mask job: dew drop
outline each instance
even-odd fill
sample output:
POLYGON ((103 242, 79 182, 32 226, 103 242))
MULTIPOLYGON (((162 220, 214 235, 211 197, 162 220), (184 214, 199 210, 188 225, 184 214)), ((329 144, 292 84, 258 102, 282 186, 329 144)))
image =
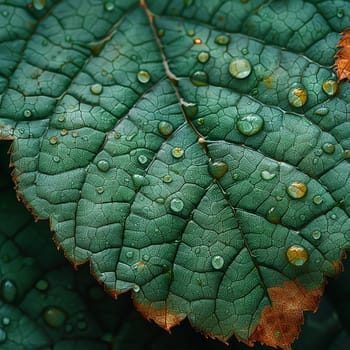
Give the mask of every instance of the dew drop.
POLYGON ((99 170, 103 172, 107 172, 110 168, 110 164, 107 160, 103 159, 102 159, 97 162, 97 167, 99 170))
POLYGON ((250 114, 242 117, 239 117, 237 121, 237 128, 240 133, 246 136, 251 136, 257 134, 263 127, 264 123, 264 119, 258 115, 254 114, 250 114))
POLYGON ((5 316, 5 317, 2 318, 2 323, 5 327, 6 326, 10 325, 11 321, 11 320, 10 318, 5 316))
POLYGON ((55 163, 59 163, 60 161, 60 157, 59 156, 55 156, 54 155, 53 160, 55 163))
POLYGON ((241 51, 241 52, 243 55, 247 55, 249 52, 250 51, 246 48, 242 48, 241 51))
POLYGON ((73 130, 72 134, 71 134, 73 138, 77 138, 78 136, 78 132, 74 131, 73 130))
POLYGON ((335 151, 335 145, 331 143, 327 143, 323 144, 321 148, 322 148, 323 152, 327 154, 333 154, 335 151))
POLYGON ((140 291, 140 286, 136 285, 134 285, 133 290, 136 294, 137 293, 140 291))
POLYGON ((323 198, 321 196, 317 195, 313 197, 313 203, 317 205, 321 204, 323 202, 323 198))
POLYGON ((35 284, 35 288, 40 291, 45 291, 47 290, 49 286, 49 282, 46 280, 42 279, 36 282, 38 283, 35 284))
MULTIPOLYGON (((202 44, 202 39, 198 38, 194 38, 193 40, 193 44, 198 45, 202 44)), ((190 35, 189 31, 188 34, 189 36, 193 36, 195 34, 194 30, 192 35, 190 35)))
POLYGON ((2 15, 3 17, 7 17, 9 13, 8 11, 4 10, 3 12, 2 10, 2 15))
POLYGON ((230 37, 226 35, 220 35, 215 38, 215 43, 219 44, 220 45, 227 45, 230 41, 230 37))
POLYGON ((228 170, 228 166, 227 163, 221 161, 217 161, 215 162, 210 162, 208 166, 208 170, 210 174, 213 178, 218 179, 222 177, 226 174, 228 170))
POLYGON ((288 186, 287 191, 288 195, 292 198, 295 199, 299 199, 303 198, 306 195, 307 191, 307 186, 303 183, 298 182, 294 182, 288 186))
POLYGON ((133 176, 132 174, 132 179, 134 184, 136 188, 140 188, 140 187, 148 184, 148 183, 147 179, 143 176, 138 174, 134 174, 133 176))
POLYGON ((139 155, 138 158, 138 162, 143 165, 144 165, 148 162, 148 158, 144 155, 139 155))
POLYGON ((44 9, 46 4, 46 0, 34 0, 32 1, 33 7, 37 10, 42 10, 44 9))
POLYGON ((344 149, 343 154, 344 159, 350 159, 350 150, 348 149, 344 149))
POLYGON ((208 76, 206 72, 202 71, 197 71, 193 73, 190 78, 192 83, 193 84, 197 86, 204 86, 208 85, 208 76))
POLYGON ((334 80, 327 80, 322 84, 322 88, 325 93, 329 96, 331 96, 335 95, 338 90, 338 83, 334 80))
POLYGON ((160 197, 156 198, 155 202, 159 204, 164 204, 165 200, 163 199, 165 198, 160 197))
POLYGON ((194 250, 195 254, 198 255, 201 253, 201 248, 200 247, 196 247, 194 250))
POLYGON ((183 156, 184 152, 184 150, 182 148, 178 147, 174 147, 172 150, 172 156, 176 158, 181 158, 183 156))
POLYGON ((342 9, 338 9, 337 12, 337 17, 339 18, 343 18, 345 11, 342 9))
POLYGON ((23 116, 26 118, 28 118, 32 116, 32 114, 31 110, 27 109, 25 111, 24 109, 23 116))
POLYGON ((97 188, 96 186, 96 191, 100 194, 101 194, 105 191, 104 190, 103 186, 98 186, 97 188))
POLYGON ((148 254, 144 254, 142 258, 143 258, 143 261, 149 261, 150 258, 148 254))
POLYGON ((1 284, 1 294, 3 298, 3 300, 7 303, 12 303, 15 301, 17 294, 17 287, 13 281, 6 279, 8 280, 4 280, 1 284))
POLYGON ((309 257, 308 251, 302 246, 300 245, 291 245, 287 250, 287 258, 289 262, 290 263, 295 266, 303 266, 307 261, 309 257))
POLYGON ((165 136, 168 136, 172 134, 174 130, 174 128, 172 124, 168 122, 164 121, 160 121, 158 125, 158 129, 161 134, 165 136))
POLYGON ((280 216, 277 211, 276 208, 277 207, 271 207, 268 211, 267 216, 267 220, 271 222, 272 223, 276 224, 280 223, 280 216))
POLYGON ((264 170, 263 170, 260 175, 262 179, 268 181, 272 179, 277 175, 273 173, 268 172, 270 171, 264 170))
POLYGON ((50 327, 54 328, 58 328, 64 325, 65 322, 67 317, 66 313, 61 309, 57 307, 48 307, 44 312, 43 317, 45 321, 50 327))
POLYGON ((170 203, 170 206, 171 210, 177 213, 181 212, 184 206, 184 204, 182 200, 178 198, 173 198, 170 203))
POLYGON ((99 95, 101 94, 103 90, 103 86, 101 84, 97 83, 95 84, 93 84, 90 88, 91 93, 96 94, 94 95, 99 95))
POLYGON ((307 97, 307 92, 304 88, 300 87, 296 87, 291 89, 288 94, 288 100, 291 106, 296 108, 304 106, 307 101, 308 95, 307 97))
POLYGON ((133 258, 134 254, 134 252, 132 251, 127 251, 126 253, 126 257, 129 259, 133 258))
POLYGON ((211 55, 207 52, 203 51, 199 53, 197 57, 198 61, 201 63, 205 63, 209 60, 210 56, 211 55))
POLYGON ((169 175, 164 175, 162 179, 164 183, 168 183, 172 182, 172 177, 169 175))
POLYGON ((198 105, 195 103, 190 102, 182 101, 182 106, 187 117, 192 118, 196 116, 198 112, 198 105))
POLYGON ((201 124, 202 126, 205 122, 203 118, 199 118, 197 121, 197 125, 201 126, 201 124))
POLYGON ((2 343, 6 342, 7 338, 7 334, 5 330, 4 329, 0 327, 0 344, 4 344, 2 343))
POLYGON ((157 31, 158 37, 163 37, 165 33, 165 30, 164 29, 160 29, 157 31))
POLYGON ((329 217, 333 220, 337 219, 337 215, 335 214, 333 214, 329 217))
POLYGON ((250 63, 246 58, 234 57, 231 62, 229 66, 229 72, 234 78, 238 79, 242 79, 246 78, 251 74, 252 70, 251 64, 250 63))
POLYGON ((317 108, 313 113, 314 115, 323 116, 327 115, 329 111, 329 108, 325 107, 319 107, 321 108, 317 108))
POLYGON ((68 130, 67 129, 63 129, 60 131, 60 135, 63 136, 67 135, 68 134, 68 130))
POLYGON ((318 230, 314 230, 311 234, 313 238, 313 239, 318 240, 321 238, 321 232, 318 230))
POLYGON ((212 267, 217 270, 221 269, 224 265, 224 260, 222 256, 218 255, 216 256, 214 256, 211 261, 212 267))
POLYGON ((50 144, 53 145, 57 144, 58 140, 56 136, 52 136, 49 140, 50 144))
POLYGON ((150 73, 149 72, 145 70, 142 70, 137 73, 137 79, 138 79, 140 83, 148 83, 150 81, 151 77, 150 73))
POLYGON ((114 10, 114 4, 111 2, 106 2, 104 6, 105 10, 109 12, 114 10))
POLYGON ((65 120, 65 116, 64 115, 60 115, 58 118, 59 123, 60 122, 64 122, 65 120))

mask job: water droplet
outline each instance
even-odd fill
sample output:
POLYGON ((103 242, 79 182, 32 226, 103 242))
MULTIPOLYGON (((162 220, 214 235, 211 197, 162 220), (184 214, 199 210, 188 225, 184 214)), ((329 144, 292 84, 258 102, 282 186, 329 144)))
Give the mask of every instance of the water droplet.
POLYGON ((25 111, 24 109, 23 116, 26 118, 28 118, 32 116, 32 114, 31 110, 27 109, 25 111))
POLYGON ((114 10, 114 4, 111 2, 106 2, 104 6, 105 10, 109 12, 114 10))
POLYGON ((220 45, 227 45, 230 41, 230 37, 226 35, 220 35, 215 38, 215 43, 219 44, 220 45))
POLYGON ((321 204, 323 202, 323 198, 321 196, 317 195, 313 197, 313 203, 317 205, 321 204))
POLYGON ((264 170, 263 170, 260 175, 262 179, 268 181, 272 179, 277 175, 273 173, 268 172, 270 171, 264 170))
POLYGON ((5 10, 3 11, 2 12, 3 17, 7 17, 9 13, 9 12, 5 10))
POLYGON ((134 285, 133 290, 136 294, 137 293, 140 291, 140 286, 136 285, 134 285))
POLYGON ((345 12, 343 9, 337 9, 337 16, 338 18, 342 18, 344 16, 345 12))
POLYGON ((196 247, 194 250, 195 254, 198 255, 200 254, 201 250, 201 248, 200 247, 196 247))
POLYGON ((327 80, 322 84, 322 88, 325 93, 329 96, 331 96, 335 95, 338 90, 338 83, 334 80, 327 80))
POLYGON ((307 261, 309 257, 308 251, 302 246, 300 245, 293 245, 287 249, 287 258, 289 262, 290 263, 295 266, 303 266, 307 261))
POLYGON ((243 55, 247 55, 249 52, 250 51, 246 48, 242 48, 241 51, 241 52, 243 55))
POLYGON ((165 136, 168 136, 172 134, 174 130, 174 128, 172 124, 168 122, 164 121, 160 121, 158 125, 158 129, 161 134, 165 136))
POLYGON ((203 51, 199 53, 197 57, 198 61, 202 63, 206 63, 209 59, 210 58, 210 54, 207 52, 203 51))
POLYGON ((238 79, 242 79, 246 78, 251 74, 252 70, 251 64, 250 63, 246 58, 234 57, 231 62, 229 66, 229 72, 234 78, 238 79))
POLYGON ((5 327, 6 326, 10 325, 11 321, 11 320, 10 318, 5 316, 5 317, 2 318, 2 323, 5 327))
POLYGON ((313 238, 313 239, 318 240, 321 238, 321 232, 318 230, 314 230, 311 234, 313 238))
POLYGON ((148 261, 150 258, 151 257, 147 254, 144 254, 142 258, 143 258, 144 261, 148 261))
POLYGON ((73 138, 77 138, 78 136, 78 132, 74 131, 73 130, 72 134, 71 134, 73 138))
POLYGON ((184 206, 184 204, 182 200, 178 198, 173 198, 170 203, 170 206, 171 210, 177 213, 181 212, 184 206))
MULTIPOLYGON (((194 38, 193 41, 193 42, 195 45, 199 45, 202 44, 202 39, 198 38, 194 38)), ((193 31, 193 35, 191 35, 188 33, 189 36, 192 36, 196 33, 194 32, 193 31)))
POLYGON ((164 204, 165 202, 164 198, 160 197, 156 198, 155 202, 159 204, 164 204))
POLYGON ((199 118, 197 121, 197 125, 201 126, 202 125, 206 122, 205 121, 203 118, 199 118))
POLYGON ((267 220, 271 222, 272 223, 276 224, 280 223, 280 215, 276 209, 276 207, 273 207, 269 209, 267 213, 267 220))
POLYGON ((110 164, 107 160, 103 159, 102 159, 97 162, 97 167, 99 170, 103 172, 107 172, 110 168, 110 164))
POLYGON ((346 149, 344 149, 343 154, 344 159, 349 159, 350 157, 350 150, 346 149))
POLYGON ((4 280, 1 284, 1 294, 3 298, 3 300, 7 303, 12 303, 15 301, 17 294, 17 288, 14 282, 10 280, 4 280))
POLYGON ((5 341, 6 343, 7 338, 7 334, 5 330, 4 329, 0 327, 0 344, 4 343, 5 341))
POLYGON ((37 10, 42 10, 44 9, 46 4, 46 0, 34 0, 32 1, 33 7, 37 10))
POLYGON ((307 191, 307 186, 303 183, 298 182, 294 182, 288 186, 287 191, 288 195, 292 198, 295 199, 299 199, 303 198, 306 195, 307 191))
POLYGON ((58 118, 59 123, 60 122, 64 122, 65 120, 65 116, 64 115, 60 115, 58 118))
POLYGON ((138 188, 140 187, 148 184, 148 180, 143 176, 138 174, 134 174, 133 176, 132 174, 132 179, 134 184, 136 188, 138 188))
POLYGON ((172 177, 169 175, 164 175, 162 179, 164 181, 162 182, 168 183, 172 182, 172 177))
POLYGON ((211 261, 212 267, 217 270, 221 269, 224 265, 224 260, 222 256, 218 255, 216 256, 214 256, 211 261))
POLYGON ((222 177, 226 174, 228 170, 228 166, 227 163, 221 161, 217 161, 215 162, 209 162, 208 166, 208 170, 210 174, 213 178, 218 179, 222 177))
POLYGON ((58 156, 54 156, 53 159, 53 161, 57 163, 60 162, 60 157, 58 156))
POLYGON ((206 72, 202 71, 197 71, 193 73, 190 78, 192 83, 197 86, 204 86, 208 85, 208 76, 206 72))
POLYGON ((67 42, 71 42, 72 40, 72 39, 71 35, 67 35, 69 34, 65 35, 65 41, 67 42))
POLYGON ((49 140, 50 144, 53 145, 57 144, 58 140, 56 136, 52 136, 49 140))
POLYGON ((64 325, 67 316, 65 312, 61 309, 57 307, 48 307, 44 312, 43 317, 45 321, 49 326, 54 328, 58 328, 64 325))
POLYGON ((163 37, 165 33, 165 30, 164 29, 160 29, 157 31, 158 37, 163 37))
POLYGON ((304 88, 300 87, 296 87, 291 89, 288 94, 288 100, 291 106, 296 107, 296 108, 304 106, 307 101, 308 95, 307 97, 307 92, 304 88))
POLYGON ((130 259, 134 256, 134 252, 132 251, 128 251, 126 252, 126 256, 129 260, 130 259))
POLYGON ((96 94, 94 95, 99 95, 101 94, 103 90, 103 86, 101 84, 97 83, 95 84, 93 84, 90 88, 91 93, 96 94))
POLYGON ((319 107, 321 108, 317 108, 313 113, 314 115, 323 116, 327 115, 329 111, 329 108, 325 107, 319 107))
POLYGON ((251 136, 257 134, 263 127, 264 123, 264 119, 258 115, 254 114, 250 114, 242 117, 239 117, 237 121, 237 128, 240 133, 246 136, 251 136))
POLYGON ((103 186, 98 186, 97 188, 96 186, 96 191, 100 194, 101 194, 105 191, 104 190, 103 186))
POLYGON ((198 112, 198 105, 195 103, 188 102, 184 101, 182 101, 182 106, 187 117, 192 118, 196 116, 198 112))
POLYGON ((329 217, 333 220, 337 219, 337 215, 335 214, 333 214, 329 217))
POLYGON ((177 158, 181 158, 183 155, 184 154, 184 150, 182 148, 178 147, 174 147, 172 150, 172 153, 173 157, 177 158))
POLYGON ((49 282, 46 280, 42 279, 38 281, 37 282, 35 286, 37 290, 38 289, 40 291, 45 291, 47 290, 49 286, 49 282))
POLYGON ((148 158, 144 155, 139 155, 138 158, 138 162, 143 165, 144 165, 148 162, 148 158))
POLYGON ((144 83, 148 83, 150 81, 151 77, 150 73, 149 72, 145 70, 142 70, 137 73, 137 80, 138 78, 139 82, 144 83))

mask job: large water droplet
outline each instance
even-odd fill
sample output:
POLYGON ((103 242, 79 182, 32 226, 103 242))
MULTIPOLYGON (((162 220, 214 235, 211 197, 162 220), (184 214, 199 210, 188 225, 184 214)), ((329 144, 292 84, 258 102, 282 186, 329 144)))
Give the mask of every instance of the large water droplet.
POLYGON ((227 163, 221 161, 217 161, 215 162, 210 162, 208 166, 208 170, 210 174, 213 178, 218 179, 222 177, 226 174, 228 170, 228 166, 227 163))
POLYGON ((32 114, 31 110, 27 109, 25 111, 24 109, 23 116, 26 118, 28 118, 32 116, 32 114))
POLYGON ((227 45, 230 41, 230 37, 226 35, 220 35, 215 38, 215 43, 219 44, 220 45, 227 45))
POLYGON ((49 282, 46 280, 42 279, 38 281, 37 282, 35 286, 37 290, 38 289, 40 291, 45 291, 47 290, 49 286, 49 282))
POLYGON ((298 182, 294 182, 288 186, 287 191, 288 195, 292 198, 295 199, 299 199, 303 198, 306 195, 307 191, 307 186, 303 183, 298 182))
POLYGON ((170 203, 170 206, 171 210, 177 213, 181 212, 184 206, 184 204, 182 200, 178 198, 173 198, 170 203))
POLYGON ((103 159, 102 159, 97 162, 97 167, 99 170, 103 172, 107 172, 110 168, 110 164, 107 160, 103 159))
POLYGON ((293 245, 287 249, 287 253, 286 253, 289 263, 290 263, 295 266, 303 266, 307 261, 309 257, 308 251, 302 246, 300 245, 293 245))
POLYGON ((251 74, 252 70, 251 64, 250 63, 246 58, 234 57, 231 62, 229 66, 229 72, 234 78, 238 79, 242 79, 246 78, 251 74))
POLYGON ((214 256, 211 261, 212 267, 217 270, 221 269, 224 265, 224 260, 222 256, 218 255, 216 256, 214 256))
POLYGON ((273 173, 268 172, 270 171, 264 170, 263 170, 260 175, 262 179, 268 181, 272 179, 277 175, 273 173))
POLYGON ((187 117, 192 118, 196 116, 198 112, 198 105, 195 103, 188 102, 184 101, 182 101, 182 106, 184 110, 187 117))
POLYGON ((0 344, 4 344, 2 343, 6 342, 7 338, 7 334, 5 330, 2 328, 0 328, 0 344))
POLYGON ((49 326, 54 328, 58 328, 64 325, 65 322, 67 317, 66 313, 61 309, 57 307, 48 307, 44 312, 43 317, 45 321, 49 326))
POLYGON ((36 10, 40 10, 44 9, 46 4, 46 0, 33 0, 32 2, 33 6, 36 10))
POLYGON ((3 300, 7 303, 12 303, 15 301, 17 294, 17 287, 13 281, 9 280, 4 280, 1 284, 1 293, 3 300))
POLYGON ((101 84, 97 83, 95 84, 93 84, 90 88, 91 93, 96 94, 94 95, 99 95, 101 94, 103 90, 103 86, 101 84))
POLYGON ((203 51, 199 53, 197 57, 198 61, 202 63, 206 63, 209 59, 210 58, 210 54, 207 52, 203 51))
POLYGON ((313 239, 318 240, 321 238, 321 232, 318 230, 314 230, 314 232, 313 230, 311 234, 313 238, 313 239))
POLYGON ((331 143, 326 143, 322 145, 322 148, 323 152, 329 154, 333 154, 335 151, 335 145, 331 143))
POLYGON ((251 136, 257 134, 263 127, 264 123, 264 119, 258 115, 254 114, 250 114, 242 117, 239 117, 237 121, 237 128, 240 133, 246 136, 251 136))
POLYGON ((174 128, 172 124, 166 121, 160 121, 158 125, 158 129, 161 134, 165 136, 168 136, 172 134, 174 130, 174 128))
POLYGON ((277 210, 276 207, 272 207, 268 210, 267 215, 267 220, 271 222, 272 223, 276 224, 280 223, 280 215, 277 210))
POLYGON ((150 73, 148 71, 142 70, 137 73, 137 80, 138 78, 139 82, 144 83, 148 83, 150 81, 151 77, 150 73))
POLYGON ((307 101, 308 95, 307 96, 307 92, 304 88, 300 87, 296 87, 291 89, 288 94, 288 100, 291 106, 296 107, 296 108, 304 106, 307 101))
POLYGON ((335 95, 338 90, 338 85, 337 81, 333 80, 327 80, 322 84, 322 88, 325 93, 329 96, 331 96, 335 95))
POLYGON ((181 158, 183 156, 184 152, 184 150, 182 148, 178 147, 174 147, 172 150, 172 156, 176 158, 181 158))
POLYGON ((208 85, 208 76, 206 72, 202 71, 195 71, 191 76, 191 81, 194 85, 199 86, 204 86, 208 85))

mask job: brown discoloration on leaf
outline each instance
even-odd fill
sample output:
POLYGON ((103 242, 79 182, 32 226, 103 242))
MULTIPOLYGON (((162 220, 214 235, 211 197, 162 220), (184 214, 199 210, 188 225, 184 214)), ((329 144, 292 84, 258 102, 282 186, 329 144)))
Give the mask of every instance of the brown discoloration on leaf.
POLYGON ((338 43, 337 47, 341 47, 342 48, 335 56, 335 64, 337 72, 338 79, 341 80, 345 79, 350 80, 350 28, 349 28, 342 32, 342 36, 338 43))
POLYGON ((272 306, 267 307, 263 310, 260 321, 254 332, 249 339, 248 345, 252 346, 254 342, 258 341, 273 347, 279 347, 286 350, 290 350, 292 342, 297 338, 300 331, 300 327, 304 320, 303 311, 316 311, 320 298, 323 293, 323 285, 318 289, 309 291, 294 281, 286 281, 283 286, 269 288, 268 291, 272 302, 272 306))

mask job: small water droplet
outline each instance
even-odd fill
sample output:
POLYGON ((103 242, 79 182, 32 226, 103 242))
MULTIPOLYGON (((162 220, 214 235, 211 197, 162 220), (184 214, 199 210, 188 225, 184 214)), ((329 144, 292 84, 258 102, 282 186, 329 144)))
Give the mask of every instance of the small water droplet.
POLYGON ((91 93, 96 94, 94 95, 99 95, 101 94, 103 90, 103 86, 101 84, 97 83, 92 85, 91 85, 90 89, 91 93))
POLYGON ((148 162, 148 158, 144 155, 139 155, 138 158, 138 162, 143 165, 144 165, 148 162))
POLYGON ((346 12, 342 9, 337 9, 337 17, 339 18, 343 18, 343 17, 345 13, 346 12))
POLYGON ((7 339, 7 335, 6 331, 2 328, 0 326, 0 344, 1 344, 5 343, 7 339))
POLYGON ((166 121, 160 121, 158 125, 158 129, 161 134, 165 136, 168 136, 172 134, 174 130, 174 128, 172 124, 166 121))
POLYGON ((224 260, 222 256, 218 255, 216 256, 214 256, 211 261, 212 267, 217 270, 221 269, 224 265, 224 260))
POLYGON ((237 121, 237 128, 240 133, 246 136, 251 136, 257 134, 263 127, 264 123, 264 119, 258 115, 254 114, 250 114, 242 117, 239 117, 237 121))
POLYGON ((160 197, 156 198, 155 202, 159 204, 164 204, 165 202, 164 198, 160 197))
POLYGON ((280 216, 277 211, 276 207, 272 207, 268 210, 267 215, 267 220, 271 222, 272 223, 276 224, 280 223, 280 216))
POLYGON ((17 288, 14 282, 10 280, 6 279, 8 280, 4 280, 1 284, 1 294, 3 298, 3 300, 7 303, 13 303, 15 300, 17 296, 17 288))
POLYGON ((335 214, 333 214, 329 217, 333 220, 337 219, 337 215, 335 214))
POLYGON ((158 29, 157 33, 158 35, 158 37, 163 37, 165 33, 165 30, 163 29, 158 29))
POLYGON ((325 107, 319 107, 321 108, 317 108, 313 113, 314 115, 323 116, 327 115, 329 111, 329 108, 325 107))
POLYGON ((198 112, 198 105, 195 103, 183 101, 181 103, 185 113, 187 117, 192 118, 196 116, 198 112))
POLYGON ((194 250, 195 254, 198 255, 200 254, 201 250, 201 248, 200 247, 196 247, 194 250))
POLYGON ((247 55, 249 52, 250 51, 246 48, 242 48, 241 51, 241 52, 243 55, 247 55))
POLYGON ((32 114, 31 110, 27 109, 25 111, 24 109, 23 116, 26 118, 28 118, 32 116, 32 114))
POLYGON ((251 74, 252 70, 252 68, 250 62, 245 58, 238 57, 234 57, 231 62, 229 66, 229 72, 234 78, 238 79, 242 79, 246 78, 251 74))
POLYGON ((270 171, 264 170, 263 170, 260 175, 262 179, 268 181, 272 179, 277 175, 273 173, 268 172, 270 171))
POLYGON ((316 264, 320 264, 321 260, 322 259, 317 258, 315 261, 316 264))
POLYGON ((148 260, 149 262, 150 256, 148 254, 144 254, 142 258, 143 258, 143 260, 147 262, 148 260))
POLYGON ((181 212, 184 206, 184 204, 182 200, 178 198, 173 198, 170 203, 170 206, 171 210, 177 213, 181 212))
POLYGON ((210 174, 213 178, 218 179, 222 177, 226 174, 228 170, 228 166, 227 163, 221 161, 217 161, 215 162, 209 162, 208 166, 208 170, 210 174))
POLYGON ((202 71, 197 71, 193 73, 190 78, 192 83, 193 84, 197 86, 204 86, 208 85, 208 76, 206 72, 202 71))
POLYGON ((106 2, 104 6, 105 10, 109 12, 114 10, 114 4, 111 2, 106 2))
POLYGON ((137 79, 138 79, 140 83, 147 83, 151 80, 151 76, 149 72, 145 70, 142 70, 137 73, 137 79))
POLYGON ((126 252, 126 256, 129 260, 130 259, 134 256, 134 252, 132 251, 128 251, 126 252))
POLYGON ((100 194, 101 194, 105 191, 104 190, 103 186, 98 186, 97 188, 96 186, 96 191, 100 194))
POLYGON ((313 203, 317 205, 321 204, 323 202, 323 198, 321 196, 317 195, 313 197, 313 203))
POLYGON ((136 294, 137 293, 140 291, 140 286, 136 285, 134 285, 133 290, 136 294))
POLYGON ((138 174, 134 174, 133 176, 132 174, 132 179, 134 184, 136 188, 140 188, 140 187, 148 184, 148 183, 147 179, 143 176, 138 174))
POLYGON ((290 263, 295 266, 303 266, 307 261, 309 257, 308 251, 302 246, 300 245, 291 245, 287 250, 287 258, 289 262, 290 263))
POLYGON ((184 154, 184 150, 182 148, 178 147, 174 147, 172 150, 172 156, 176 158, 181 158, 184 154))
POLYGON ((199 118, 196 123, 197 123, 197 125, 201 126, 202 125, 206 122, 205 121, 203 118, 199 118))
POLYGON ((54 162, 59 163, 60 161, 60 157, 58 156, 54 156, 53 159, 54 162))
POLYGON ((53 145, 57 144, 58 140, 56 136, 51 136, 53 137, 50 137, 49 141, 51 145, 53 145))
MULTIPOLYGON (((198 38, 194 38, 193 40, 193 44, 198 45, 202 44, 202 39, 198 38)), ((192 35, 189 34, 189 31, 188 34, 189 36, 193 36, 195 34, 194 30, 192 35)))
POLYGON ((203 51, 199 53, 197 57, 198 61, 202 63, 206 63, 209 59, 210 58, 210 54, 207 52, 203 51))
POLYGON ((34 0, 32 1, 33 7, 37 10, 42 10, 44 9, 46 4, 46 0, 34 0))
POLYGON ((6 326, 10 325, 11 321, 11 320, 10 318, 5 316, 5 317, 2 318, 2 323, 5 327, 6 326))
POLYGON ((344 149, 343 154, 344 159, 349 159, 350 157, 350 150, 346 149, 344 149))
POLYGON ((313 238, 313 239, 318 240, 321 238, 321 232, 318 230, 314 230, 311 234, 313 238))
POLYGON ((338 83, 334 80, 327 80, 322 84, 322 88, 325 93, 329 96, 331 96, 335 95, 338 90, 338 83))
POLYGON ((78 132, 74 131, 73 130, 72 134, 71 134, 73 138, 77 138, 78 136, 78 132))
POLYGON ((43 317, 45 321, 50 327, 54 328, 58 328, 64 325, 65 322, 67 317, 66 313, 61 309, 57 307, 48 307, 44 312, 43 317))
POLYGON ((105 172, 107 172, 110 168, 110 164, 108 160, 102 159, 97 162, 97 167, 100 171, 105 172))
POLYGON ((275 197, 276 201, 280 201, 284 198, 281 196, 277 196, 275 197))
POLYGON ((7 17, 9 14, 9 12, 5 10, 3 12, 2 10, 2 15, 3 17, 7 17))
POLYGON ((64 115, 60 115, 58 118, 59 123, 60 122, 64 122, 65 120, 65 116, 64 115))
POLYGON ((306 195, 307 191, 307 186, 303 183, 298 182, 294 182, 288 186, 287 191, 288 195, 292 198, 295 199, 299 199, 303 198, 306 195))
POLYGON ((215 43, 219 44, 220 45, 225 45, 229 44, 230 40, 230 37, 226 35, 218 35, 215 39, 215 43))
POLYGON ((46 280, 42 279, 38 281, 37 282, 35 286, 37 290, 38 289, 40 291, 45 291, 47 290, 49 286, 49 282, 46 280))
POLYGON ((291 106, 296 107, 296 108, 304 106, 306 104, 307 100, 308 97, 307 92, 304 88, 300 87, 296 87, 291 89, 288 94, 288 100, 291 106))
POLYGON ((162 179, 164 181, 162 182, 168 183, 172 182, 172 177, 169 175, 164 175, 162 179))

